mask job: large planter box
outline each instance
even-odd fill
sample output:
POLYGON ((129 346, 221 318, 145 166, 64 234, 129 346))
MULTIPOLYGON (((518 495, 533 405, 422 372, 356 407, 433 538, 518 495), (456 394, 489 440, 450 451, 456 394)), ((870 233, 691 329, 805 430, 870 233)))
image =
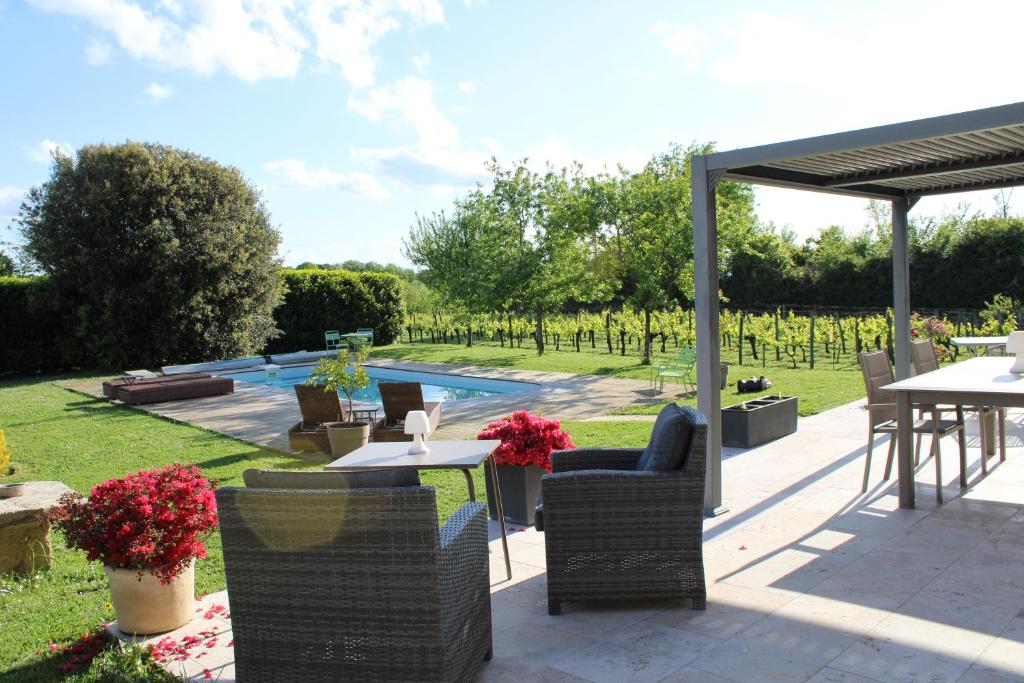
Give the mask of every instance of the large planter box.
MULTIPOLYGON (((541 477, 546 473, 543 468, 535 466, 524 467, 507 465, 498 465, 496 469, 502 500, 502 510, 506 521, 525 526, 534 525, 537 500, 541 490, 541 477)), ((489 472, 485 479, 490 517, 496 520, 498 519, 492 483, 489 472)))
POLYGON ((745 402, 747 409, 743 409, 738 405, 730 406, 722 409, 722 445, 733 447, 750 448, 795 432, 797 427, 798 397, 790 397, 766 396, 745 402))

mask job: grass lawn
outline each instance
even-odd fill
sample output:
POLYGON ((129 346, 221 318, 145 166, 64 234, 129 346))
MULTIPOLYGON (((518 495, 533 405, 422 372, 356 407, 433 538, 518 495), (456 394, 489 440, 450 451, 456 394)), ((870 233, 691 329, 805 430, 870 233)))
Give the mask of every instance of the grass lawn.
MULTIPOLYGON (((548 350, 543 356, 538 356, 533 348, 503 348, 491 343, 469 347, 452 344, 416 343, 376 347, 371 355, 413 361, 474 365, 542 371, 552 371, 599 375, 648 380, 651 375, 651 367, 640 364, 640 357, 635 351, 622 355, 584 348, 581 352, 548 350)), ((763 375, 772 381, 771 393, 779 391, 786 395, 800 396, 799 415, 806 416, 864 397, 864 386, 855 356, 845 356, 834 367, 824 353, 814 370, 804 367, 790 368, 788 362, 775 361, 771 351, 764 368, 759 361, 751 362, 749 354, 745 356, 743 365, 738 365, 738 353, 723 349, 722 360, 730 365, 728 387, 722 391, 721 401, 724 407, 751 398, 756 398, 757 394, 739 395, 736 390, 736 380, 763 375)), ((628 406, 616 412, 622 414, 656 414, 664 404, 628 406)), ((674 353, 670 346, 667 354, 655 353, 652 359, 653 365, 668 364, 673 360, 674 353)), ((683 387, 665 382, 666 393, 678 393, 683 387)), ((677 401, 685 405, 696 405, 695 396, 677 401)))
MULTIPOLYGON (((241 472, 250 467, 288 469, 313 468, 319 466, 290 456, 67 391, 46 378, 0 381, 0 428, 5 429, 14 453, 15 478, 6 481, 55 479, 83 492, 99 482, 137 470, 175 462, 193 462, 222 486, 241 485, 241 472)), ((65 644, 102 622, 113 618, 105 576, 99 564, 86 562, 82 552, 65 550, 61 537, 54 535, 54 567, 27 579, 0 575, 0 612, 4 626, 0 631, 0 683, 57 680, 54 660, 48 656, 48 643, 65 644)), ((621 445, 645 446, 652 425, 633 422, 565 423, 578 446, 621 445)), ((444 519, 466 501, 465 481, 460 472, 424 472, 423 483, 436 487, 440 518, 444 519)), ((197 564, 196 583, 200 594, 224 589, 223 565, 219 537, 215 535, 208 544, 209 558, 197 564)), ((485 492, 481 471, 477 472, 477 492, 485 492)), ((67 680, 94 680, 86 676, 67 680)))

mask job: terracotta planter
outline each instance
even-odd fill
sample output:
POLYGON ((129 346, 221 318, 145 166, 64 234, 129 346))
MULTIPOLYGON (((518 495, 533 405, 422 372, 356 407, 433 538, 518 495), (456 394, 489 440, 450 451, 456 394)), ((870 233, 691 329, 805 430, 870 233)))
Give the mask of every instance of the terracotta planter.
POLYGON ((147 572, 142 572, 141 579, 138 571, 104 566, 110 586, 112 602, 116 614, 118 627, 124 634, 151 634, 172 631, 189 622, 194 614, 194 560, 186 570, 167 585, 163 585, 158 578, 147 572))
MULTIPOLYGON (((536 506, 541 487, 541 478, 546 472, 543 468, 533 465, 528 466, 498 465, 496 469, 502 500, 502 510, 506 521, 525 526, 532 526, 535 521, 536 506)), ((497 520, 495 499, 489 471, 485 477, 490 517, 497 520)))
POLYGON ((367 444, 369 439, 370 424, 363 422, 336 422, 326 424, 332 455, 336 457, 343 456, 367 444))

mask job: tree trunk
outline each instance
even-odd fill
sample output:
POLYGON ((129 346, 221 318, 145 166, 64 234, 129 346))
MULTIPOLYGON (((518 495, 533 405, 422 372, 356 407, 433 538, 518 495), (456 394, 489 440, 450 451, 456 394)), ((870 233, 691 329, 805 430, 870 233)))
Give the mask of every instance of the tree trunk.
POLYGON ((467 341, 466 346, 471 348, 473 345, 473 333, 472 328, 470 325, 467 329, 467 338, 466 336, 467 341))
POLYGON ((538 355, 543 355, 544 351, 544 344, 545 332, 543 326, 543 308, 538 307, 537 311, 536 328, 536 335, 537 339, 536 343, 538 355))
POLYGON ((651 365, 651 343, 650 322, 651 316, 650 309, 645 307, 644 310, 644 329, 643 350, 642 365, 651 365))

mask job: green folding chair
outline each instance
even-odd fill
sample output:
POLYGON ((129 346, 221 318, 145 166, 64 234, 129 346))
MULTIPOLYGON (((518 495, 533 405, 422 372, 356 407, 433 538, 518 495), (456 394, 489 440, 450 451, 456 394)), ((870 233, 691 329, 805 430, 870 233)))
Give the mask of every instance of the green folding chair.
POLYGON ((685 346, 680 348, 677 362, 666 365, 658 366, 656 380, 659 386, 659 391, 663 391, 665 378, 674 379, 682 379, 684 384, 694 384, 695 381, 692 375, 696 360, 696 350, 692 347, 685 346))
POLYGON ((342 339, 339 331, 335 330, 330 330, 325 332, 325 341, 327 350, 338 350, 342 345, 342 339))

